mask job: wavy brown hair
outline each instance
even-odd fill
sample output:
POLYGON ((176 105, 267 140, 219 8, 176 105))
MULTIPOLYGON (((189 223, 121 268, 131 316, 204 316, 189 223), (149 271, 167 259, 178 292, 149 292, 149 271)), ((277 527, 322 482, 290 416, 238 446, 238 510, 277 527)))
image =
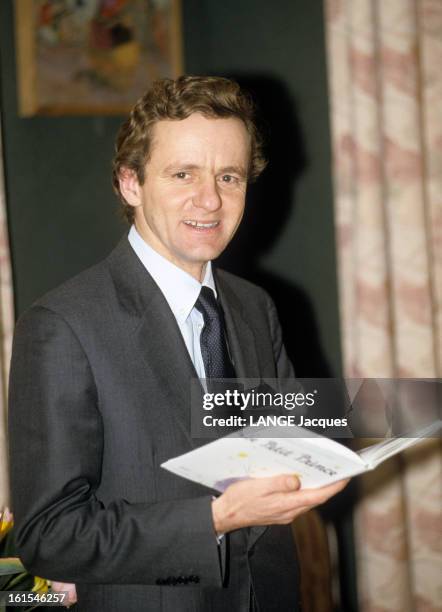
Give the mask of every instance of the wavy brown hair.
POLYGON ((256 124, 254 105, 249 95, 245 93, 235 81, 220 77, 198 76, 181 76, 175 80, 164 79, 154 82, 151 88, 137 101, 128 118, 122 125, 117 135, 113 165, 113 187, 123 206, 123 214, 131 224, 134 218, 134 208, 128 205, 121 193, 119 185, 120 172, 124 169, 134 171, 141 186, 145 181, 145 167, 151 151, 153 125, 162 120, 183 120, 196 112, 210 118, 238 118, 244 123, 251 139, 251 152, 248 173, 248 181, 254 181, 265 167, 266 161, 263 152, 262 138, 256 124))

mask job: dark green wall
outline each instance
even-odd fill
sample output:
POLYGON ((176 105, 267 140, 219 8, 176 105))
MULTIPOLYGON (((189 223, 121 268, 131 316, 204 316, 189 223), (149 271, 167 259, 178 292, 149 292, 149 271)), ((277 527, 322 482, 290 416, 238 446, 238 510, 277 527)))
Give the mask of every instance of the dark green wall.
MULTIPOLYGON (((292 172, 291 205, 290 210, 278 211, 279 197, 287 197, 287 189, 280 189, 285 176, 276 173, 267 197, 268 221, 273 225, 272 215, 283 215, 284 223, 270 249, 261 258, 262 267, 272 275, 277 276, 284 282, 277 284, 270 279, 268 287, 287 287, 286 300, 296 299, 299 293, 290 289, 295 288, 305 292, 313 308, 313 314, 319 329, 319 340, 330 368, 328 373, 341 373, 341 362, 333 219, 328 98, 322 0, 280 0, 273 2, 262 0, 231 0, 217 1, 185 0, 185 15, 188 70, 198 73, 216 73, 228 75, 244 75, 247 80, 262 81, 262 88, 274 89, 275 104, 269 105, 272 113, 277 114, 281 94, 292 100, 295 116, 290 120, 295 123, 292 141, 284 142, 284 128, 277 123, 279 149, 273 152, 288 175, 292 172)), ((319 375, 325 373, 326 368, 309 357, 311 364, 305 375, 319 375)), ((308 320, 301 350, 309 353, 309 338, 315 334, 308 320)), ((291 305, 280 299, 278 305, 284 309, 288 322, 291 305)), ((285 98, 281 103, 281 112, 288 115, 285 98)), ((312 337, 310 344, 317 348, 317 340, 312 337)), ((300 332, 293 325, 289 331, 300 332)), ((253 212, 250 217, 253 224, 253 212)))
MULTIPOLYGON (((260 267, 289 287, 295 286, 305 292, 312 304, 326 358, 336 372, 340 371, 340 358, 330 168, 329 135, 322 2, 283 0, 273 3, 262 0, 185 0, 183 4, 184 22, 185 64, 187 72, 236 75, 268 82, 281 90, 293 101, 298 134, 293 144, 278 143, 280 168, 301 156, 298 149, 302 146, 303 167, 291 180, 292 184, 284 190, 285 198, 290 194, 283 220, 274 240, 260 256, 260 267)), ((14 271, 17 312, 21 312, 41 294, 105 255, 125 228, 117 214, 118 205, 110 187, 110 163, 115 133, 122 118, 114 117, 18 118, 17 113, 12 0, 1 0, 0 15, 3 130, 10 231, 14 271)), ((281 197, 279 186, 285 179, 279 172, 270 186, 266 197, 269 217, 276 214, 275 204, 281 197)), ((287 292, 287 306, 291 307, 292 294, 287 292)))

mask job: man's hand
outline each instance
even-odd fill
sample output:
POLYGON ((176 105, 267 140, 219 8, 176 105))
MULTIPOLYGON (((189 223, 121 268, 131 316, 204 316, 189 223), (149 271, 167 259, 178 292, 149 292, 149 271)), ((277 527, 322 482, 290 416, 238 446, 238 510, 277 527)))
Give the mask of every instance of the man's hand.
POLYGON ((326 501, 345 487, 350 480, 342 480, 336 483, 315 489, 300 489, 300 480, 294 475, 279 475, 274 477, 264 478, 255 478, 242 481, 230 485, 222 495, 212 502, 212 509, 214 526, 217 534, 224 533, 240 528, 254 526, 261 526, 275 524, 288 524, 301 514, 326 501))
POLYGON ((77 602, 77 597, 76 588, 75 584, 51 581, 51 587, 52 591, 57 592, 67 592, 67 599, 62 605, 69 608, 69 607, 77 602))

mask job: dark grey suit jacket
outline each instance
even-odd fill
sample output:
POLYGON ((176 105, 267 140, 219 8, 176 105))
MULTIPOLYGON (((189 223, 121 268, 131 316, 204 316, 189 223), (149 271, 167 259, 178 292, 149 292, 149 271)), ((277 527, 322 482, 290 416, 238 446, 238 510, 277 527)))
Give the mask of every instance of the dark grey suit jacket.
MULTIPOLYGON (((80 612, 185 611, 248 611, 251 583, 261 612, 297 610, 297 567, 290 527, 243 529, 227 535, 222 546, 226 564, 221 572, 220 552, 214 533, 211 510, 212 491, 163 470, 159 464, 194 447, 190 432, 189 399, 190 379, 197 376, 172 312, 160 291, 135 254, 125 236, 108 258, 42 298, 19 320, 15 334, 11 372, 9 417, 11 481, 18 551, 29 572, 52 579, 77 583, 80 612)), ((216 281, 225 315, 228 338, 238 377, 290 377, 293 373, 282 343, 280 329, 274 307, 266 293, 245 281, 219 270, 216 281)))

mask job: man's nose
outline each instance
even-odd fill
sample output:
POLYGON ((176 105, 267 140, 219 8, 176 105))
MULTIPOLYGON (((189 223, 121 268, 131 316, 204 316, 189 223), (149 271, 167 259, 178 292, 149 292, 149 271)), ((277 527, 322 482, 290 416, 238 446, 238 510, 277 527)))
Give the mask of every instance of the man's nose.
POLYGON ((194 205, 200 208, 204 208, 208 211, 217 211, 222 205, 222 200, 219 192, 217 183, 215 177, 211 177, 204 180, 200 183, 198 191, 194 198, 194 205))

